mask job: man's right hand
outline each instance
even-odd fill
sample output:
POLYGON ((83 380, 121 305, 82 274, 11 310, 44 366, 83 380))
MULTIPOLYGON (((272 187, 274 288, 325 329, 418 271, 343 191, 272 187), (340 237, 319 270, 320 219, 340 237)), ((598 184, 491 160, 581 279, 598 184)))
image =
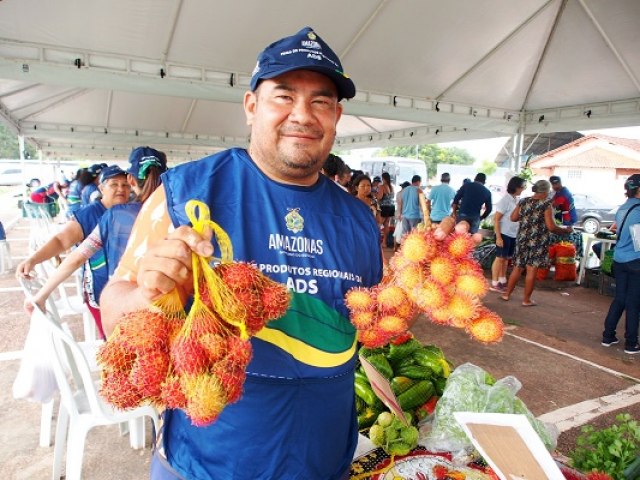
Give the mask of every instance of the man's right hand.
POLYGON ((22 278, 30 280, 35 278, 35 275, 31 275, 34 271, 35 264, 28 258, 21 262, 16 268, 16 276, 18 279, 22 278))
POLYGON ((185 291, 191 291, 192 281, 192 252, 208 257, 212 255, 213 249, 210 240, 212 233, 208 228, 203 235, 198 234, 193 228, 186 226, 181 226, 171 233, 164 239, 149 247, 140 261, 137 277, 137 283, 143 296, 152 301, 178 287, 185 291))

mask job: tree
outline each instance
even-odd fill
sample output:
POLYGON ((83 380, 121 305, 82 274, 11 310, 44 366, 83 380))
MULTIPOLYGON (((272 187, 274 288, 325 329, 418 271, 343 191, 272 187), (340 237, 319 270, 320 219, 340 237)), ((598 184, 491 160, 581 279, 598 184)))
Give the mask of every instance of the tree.
MULTIPOLYGON (((19 159, 19 148, 18 137, 14 134, 4 125, 0 124, 0 158, 7 159, 19 159)), ((27 158, 36 158, 36 151, 31 145, 25 145, 26 155, 27 158)))
POLYGON ((496 163, 490 160, 486 159, 482 161, 482 162, 479 169, 479 172, 481 172, 488 176, 489 176, 496 172, 497 168, 497 167, 496 163))
POLYGON ((437 172, 437 165, 441 163, 446 164, 451 164, 472 165, 476 160, 465 150, 457 147, 449 148, 443 148, 433 144, 426 145, 398 146, 388 147, 380 151, 379 156, 394 156, 410 158, 415 158, 424 160, 427 167, 427 171, 430 178, 434 177, 437 172))

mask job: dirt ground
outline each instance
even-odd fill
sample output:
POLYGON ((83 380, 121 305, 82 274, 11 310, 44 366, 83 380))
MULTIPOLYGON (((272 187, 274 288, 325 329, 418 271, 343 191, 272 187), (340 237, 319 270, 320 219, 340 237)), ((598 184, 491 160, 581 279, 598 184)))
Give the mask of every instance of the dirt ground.
MULTIPOLYGON (((504 339, 499 345, 487 346, 474 342, 462 331, 434 325, 422 317, 412 330, 420 341, 439 345, 456 366, 469 361, 499 378, 513 374, 523 385, 518 395, 536 416, 566 411, 567 426, 559 438, 558 453, 568 455, 581 428, 579 422, 571 420, 573 414, 586 409, 585 402, 592 401, 596 406, 594 419, 585 420, 599 427, 611 425, 616 413, 627 412, 640 420, 640 394, 635 389, 631 404, 616 409, 616 404, 602 398, 635 388, 640 382, 640 355, 631 356, 623 352, 621 344, 606 349, 600 345, 603 320, 612 298, 599 294, 596 289, 565 283, 560 284, 551 280, 540 283, 533 296, 539 306, 527 308, 521 306, 522 289, 518 286, 510 302, 504 302, 494 293, 489 293, 484 304, 501 315, 508 327, 504 339)), ((12 398, 11 386, 19 365, 18 352, 22 349, 29 322, 22 309, 23 296, 11 270, 0 274, 0 305, 4 319, 0 326, 0 400, 5 408, 0 411, 0 432, 2 479, 42 479, 50 477, 53 454, 52 447, 38 447, 40 405, 12 398)), ((138 451, 129 448, 128 437, 119 436, 117 427, 95 428, 88 436, 83 465, 84 478, 99 480, 116 478, 122 480, 148 478, 149 448, 138 451)), ((29 228, 25 219, 7 231, 14 264, 25 257, 29 228)), ((82 337, 80 317, 67 318, 74 333, 82 337)))

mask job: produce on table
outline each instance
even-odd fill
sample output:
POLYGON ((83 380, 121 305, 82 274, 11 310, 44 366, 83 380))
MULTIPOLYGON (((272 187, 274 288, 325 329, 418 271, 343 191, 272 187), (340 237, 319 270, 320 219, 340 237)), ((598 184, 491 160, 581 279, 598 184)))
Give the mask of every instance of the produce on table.
POLYGON ((404 411, 408 426, 393 414, 389 412, 382 412, 377 417, 374 423, 369 430, 369 437, 373 444, 382 448, 388 455, 407 455, 418 443, 418 429, 411 424, 412 417, 410 413, 404 411))
POLYGON ((397 336, 407 331, 409 323, 417 312, 421 312, 434 323, 465 329, 472 338, 483 343, 495 343, 502 339, 504 326, 501 318, 481 304, 481 300, 489 290, 480 265, 470 256, 477 242, 466 231, 467 226, 458 224, 455 231, 447 231, 441 226, 434 230, 428 227, 416 228, 404 237, 401 248, 389 261, 389 268, 380 284, 371 288, 352 288, 345 296, 345 301, 350 313, 350 320, 358 331, 358 340, 367 347, 381 347, 397 336))
POLYGON ((284 315, 289 306, 290 294, 286 287, 266 277, 252 264, 232 261, 232 250, 229 238, 219 226, 209 220, 208 208, 202 202, 187 202, 187 213, 197 232, 202 233, 207 226, 212 229, 221 254, 220 263, 213 269, 209 264, 211 260, 192 253, 194 287, 191 307, 187 316, 177 291, 170 292, 148 308, 126 314, 97 354, 102 379, 101 394, 111 404, 121 409, 133 408, 147 402, 162 408, 179 408, 184 410, 195 426, 205 426, 215 421, 226 405, 237 401, 241 398, 246 366, 252 357, 252 347, 249 338, 256 333, 268 322, 284 315))
POLYGON ((515 377, 509 376, 497 381, 484 370, 470 363, 466 363, 456 368, 449 377, 443 393, 437 403, 433 417, 432 428, 427 434, 423 444, 432 451, 458 452, 464 450, 473 451, 473 444, 454 417, 454 412, 464 412, 524 414, 547 448, 551 450, 555 449, 558 433, 556 427, 542 422, 536 418, 516 395, 522 385, 515 377))
MULTIPOLYGON (((373 348, 361 347, 358 353, 370 362, 379 373, 388 379, 402 409, 412 414, 412 419, 417 422, 425 418, 432 412, 438 397, 442 393, 452 367, 438 347, 431 345, 423 345, 409 333, 383 347, 373 348)), ((355 390, 359 429, 365 429, 371 426, 381 412, 388 412, 388 408, 376 396, 362 367, 360 365, 355 372, 355 390)))

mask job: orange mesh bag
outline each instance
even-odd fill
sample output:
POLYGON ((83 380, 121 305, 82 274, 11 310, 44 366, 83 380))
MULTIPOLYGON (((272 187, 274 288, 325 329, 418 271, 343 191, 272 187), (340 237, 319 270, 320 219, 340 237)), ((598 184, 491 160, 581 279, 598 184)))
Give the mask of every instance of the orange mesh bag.
POLYGON ((575 257, 576 253, 576 246, 572 243, 564 241, 556 244, 555 257, 575 257))
POLYGON ((555 265, 555 274, 554 279, 557 281, 575 281, 577 278, 577 272, 576 263, 574 257, 557 257, 555 265))
POLYGON ((404 237, 400 250, 390 259, 388 270, 381 284, 371 288, 355 287, 346 293, 345 298, 351 321, 358 331, 358 340, 367 347, 382 346, 405 333, 409 323, 417 312, 423 313, 432 323, 464 329, 476 340, 486 343, 499 342, 503 335, 503 324, 501 318, 481 306, 481 300, 489 289, 481 267, 471 255, 475 245, 471 235, 465 232, 451 231, 445 232, 419 226, 404 237))
MULTIPOLYGON (((140 322, 138 330, 144 329, 150 344, 156 347, 152 350, 148 349, 132 358, 137 351, 124 342, 127 362, 120 370, 110 367, 103 376, 109 383, 104 397, 119 408, 130 408, 150 399, 159 407, 183 409, 196 427, 214 423, 225 406, 241 399, 246 367, 252 356, 250 336, 256 333, 269 321, 283 316, 289 306, 290 294, 285 286, 273 281, 261 273, 253 264, 232 261, 232 247, 229 237, 223 229, 210 220, 208 207, 201 202, 191 201, 186 204, 186 211, 195 231, 201 233, 210 228, 222 256, 213 260, 220 263, 214 269, 210 265, 211 259, 192 254, 193 290, 193 301, 188 315, 176 307, 175 300, 179 296, 175 292, 153 307, 158 310, 155 317, 137 312, 130 314, 140 322), (142 361, 142 367, 155 368, 153 383, 147 384, 148 377, 134 376, 137 361, 142 361), (126 398, 121 399, 123 389, 131 392, 126 398), (128 371, 128 377, 122 374, 128 371)), ((107 351, 120 347, 122 343, 121 334, 106 343, 112 345, 107 351)), ((105 353, 105 366, 108 359, 105 353)))

